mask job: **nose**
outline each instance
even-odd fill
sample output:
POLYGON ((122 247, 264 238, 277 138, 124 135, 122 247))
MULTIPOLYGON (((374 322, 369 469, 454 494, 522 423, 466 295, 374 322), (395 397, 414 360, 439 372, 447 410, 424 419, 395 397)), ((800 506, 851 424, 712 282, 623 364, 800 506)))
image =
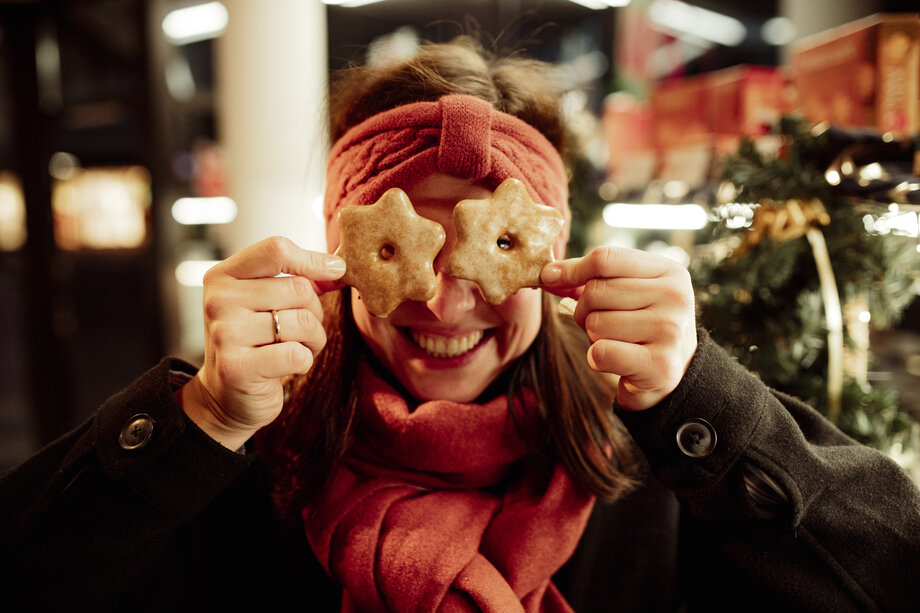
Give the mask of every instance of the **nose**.
POLYGON ((478 294, 478 289, 474 282, 453 277, 442 270, 437 273, 437 284, 435 296, 427 302, 428 309, 441 321, 446 324, 456 324, 467 314, 475 308, 478 294))

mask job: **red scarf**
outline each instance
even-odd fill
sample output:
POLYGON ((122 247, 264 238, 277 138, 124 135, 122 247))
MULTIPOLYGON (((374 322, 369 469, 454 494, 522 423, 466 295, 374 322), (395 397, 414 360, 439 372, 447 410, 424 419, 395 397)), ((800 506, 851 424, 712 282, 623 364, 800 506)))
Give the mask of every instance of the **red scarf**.
MULTIPOLYGON (((505 395, 482 405, 439 401, 426 402, 411 411, 404 398, 365 365, 361 365, 362 398, 358 408, 359 430, 354 444, 318 499, 302 511, 308 540, 325 569, 344 586, 343 611, 433 611, 550 612, 571 610, 550 579, 571 555, 583 531, 595 499, 571 480, 563 468, 539 468, 541 462, 526 462, 527 448, 516 430, 505 395)), ((524 399, 525 408, 533 399, 529 394, 524 399)))

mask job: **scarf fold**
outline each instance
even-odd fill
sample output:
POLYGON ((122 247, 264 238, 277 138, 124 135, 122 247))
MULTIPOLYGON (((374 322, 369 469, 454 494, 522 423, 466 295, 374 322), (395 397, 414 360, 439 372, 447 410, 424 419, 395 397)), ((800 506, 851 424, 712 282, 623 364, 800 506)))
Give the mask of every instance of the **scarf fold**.
POLYGON ((327 165, 324 204, 327 233, 327 250, 332 253, 339 242, 338 225, 332 222, 338 210, 345 205, 372 205, 388 188, 397 187, 407 190, 430 174, 442 173, 483 182, 491 190, 511 176, 522 181, 536 202, 558 209, 563 213, 566 223, 554 248, 558 259, 563 256, 571 213, 568 204, 568 177, 559 153, 541 132, 517 117, 495 110, 488 101, 469 95, 447 95, 436 101, 407 104, 376 114, 348 130, 332 147, 327 165))
MULTIPOLYGON (((307 538, 322 565, 344 586, 343 611, 428 611, 551 612, 571 610, 550 579, 575 550, 595 500, 572 480, 561 466, 549 467, 531 460, 513 422, 505 395, 481 405, 438 401, 425 402, 412 411, 400 394, 376 375, 368 365, 362 363, 359 376, 362 386, 355 442, 318 498, 302 511, 307 538)), ((526 414, 533 395, 522 394, 526 414)))

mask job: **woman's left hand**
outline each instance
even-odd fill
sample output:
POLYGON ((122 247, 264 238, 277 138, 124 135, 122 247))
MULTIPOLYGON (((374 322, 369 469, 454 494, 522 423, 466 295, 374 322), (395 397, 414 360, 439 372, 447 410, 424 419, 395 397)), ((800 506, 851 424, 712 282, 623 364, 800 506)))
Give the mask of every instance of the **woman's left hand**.
POLYGON ((652 408, 673 391, 683 377, 697 346, 694 293, 688 269, 670 258, 627 248, 605 247, 593 250, 587 256, 554 262, 543 268, 541 279, 546 290, 558 295, 578 299, 574 318, 586 332, 591 342, 587 357, 590 366, 598 371, 620 376, 617 400, 622 409, 637 411, 652 408))

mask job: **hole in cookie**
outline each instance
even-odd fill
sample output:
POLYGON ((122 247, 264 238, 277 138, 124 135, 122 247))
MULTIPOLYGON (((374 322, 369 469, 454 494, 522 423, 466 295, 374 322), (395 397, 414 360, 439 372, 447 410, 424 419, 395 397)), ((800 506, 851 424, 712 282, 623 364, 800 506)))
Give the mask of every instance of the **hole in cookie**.
POLYGON ((511 249, 513 243, 511 235, 506 234, 502 234, 497 239, 496 243, 499 248, 503 250, 507 250, 511 249))
POLYGON ((395 254, 395 247, 389 244, 384 244, 379 251, 379 255, 382 260, 388 260, 392 258, 395 254))

